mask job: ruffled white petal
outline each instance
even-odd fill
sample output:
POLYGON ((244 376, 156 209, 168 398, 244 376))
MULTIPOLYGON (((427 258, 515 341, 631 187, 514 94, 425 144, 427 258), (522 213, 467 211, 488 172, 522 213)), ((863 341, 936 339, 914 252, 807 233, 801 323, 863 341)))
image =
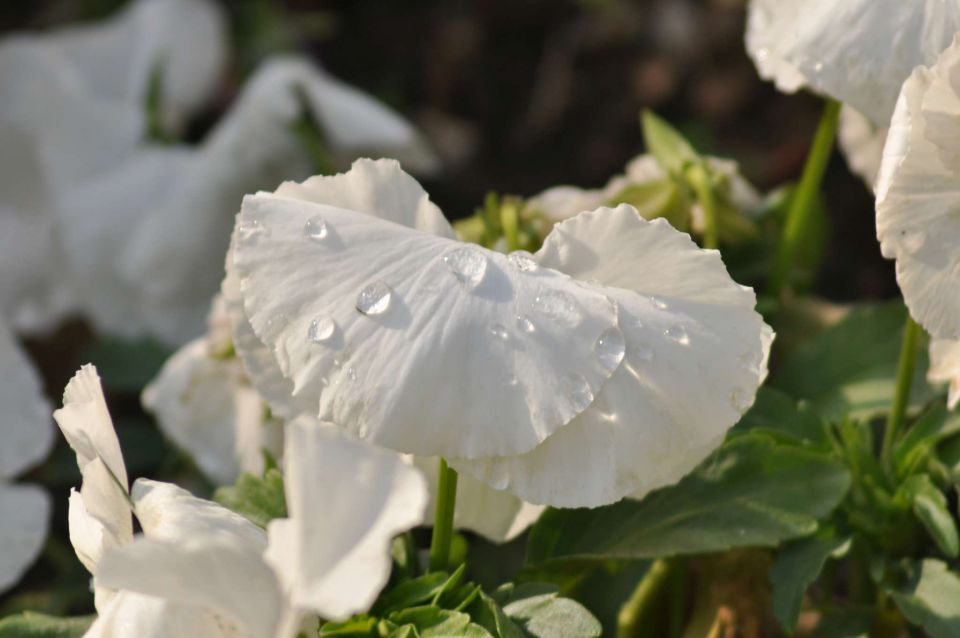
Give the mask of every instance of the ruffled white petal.
POLYGON ((246 638, 243 633, 207 610, 197 606, 176 604, 160 598, 125 591, 118 593, 102 611, 89 630, 84 634, 84 638, 167 638, 192 636, 207 638, 246 638))
POLYGON ((896 259, 897 279, 911 315, 934 337, 953 339, 960 337, 960 297, 956 293, 960 280, 960 220, 956 213, 960 203, 960 156, 957 152, 960 136, 960 44, 956 41, 930 69, 918 68, 904 85, 891 125, 877 186, 877 232, 884 257, 896 259))
POLYGON ((282 448, 282 428, 279 423, 266 417, 264 401, 247 382, 239 360, 212 357, 207 339, 200 338, 185 346, 166 362, 159 375, 144 391, 142 398, 145 408, 154 414, 162 431, 193 457, 200 468, 217 484, 232 484, 240 472, 262 474, 264 461, 263 450, 278 458, 282 448))
POLYGON ((843 153, 850 169, 864 181, 869 189, 873 190, 879 171, 887 135, 887 128, 874 125, 870 120, 852 108, 844 106, 841 111, 838 133, 839 146, 843 153))
MULTIPOLYGON (((340 424, 363 439, 412 454, 472 457, 528 451, 580 412, 613 370, 593 355, 595 341, 616 322, 616 307, 604 296, 547 267, 530 271, 503 254, 420 232, 364 213, 263 192, 245 199, 233 252, 247 315, 258 337, 274 351, 284 375, 294 381, 294 393, 319 396, 319 417, 340 424), (330 321, 334 329, 319 340, 310 337, 313 323, 330 321), (327 232, 321 242, 309 237, 309 228, 321 220, 327 232), (441 387, 469 388, 469 392, 436 392, 441 387)), ((346 179, 367 180, 363 174, 347 174, 346 179)))
POLYGON ((5 325, 0 318, 0 406, 4 413, 0 427, 0 479, 10 479, 45 457, 52 446, 54 430, 50 421, 51 407, 44 396, 41 383, 31 363, 19 347, 5 325))
POLYGON ((721 442, 727 429, 749 408, 766 370, 765 361, 773 334, 754 310, 754 293, 731 280, 717 252, 700 250, 687 235, 677 232, 665 220, 645 221, 629 205, 582 214, 555 227, 537 256, 539 262, 582 280, 591 280, 619 304, 620 354, 622 362, 588 408, 577 418, 528 454, 471 461, 455 460, 453 465, 501 489, 507 489, 530 502, 566 507, 598 506, 673 483, 692 469, 721 442))
POLYGON ((960 401, 960 340, 934 339, 930 341, 929 349, 930 365, 927 376, 928 381, 935 384, 942 383, 948 383, 948 397, 947 404, 949 409, 953 410, 960 401))
POLYGON ((16 583, 40 553, 47 535, 51 508, 48 495, 42 489, 28 485, 8 485, 0 483, 0 566, 0 593, 16 583))
POLYGON ((830 0, 799 2, 792 0, 753 0, 750 5, 746 38, 747 49, 763 78, 773 80, 782 91, 789 92, 805 87, 843 102, 858 110, 879 126, 885 126, 890 118, 902 83, 917 65, 930 65, 949 44, 960 27, 960 5, 952 1, 936 0, 919 0, 905 3, 900 0, 851 0, 841 3, 830 0))
POLYGON ((422 476, 395 454, 354 441, 338 430, 307 419, 299 419, 287 425, 284 458, 285 489, 289 518, 271 521, 268 527, 269 544, 265 557, 283 583, 294 607, 332 619, 342 619, 369 608, 389 577, 391 562, 389 549, 392 537, 420 523, 427 500, 427 489, 422 476))

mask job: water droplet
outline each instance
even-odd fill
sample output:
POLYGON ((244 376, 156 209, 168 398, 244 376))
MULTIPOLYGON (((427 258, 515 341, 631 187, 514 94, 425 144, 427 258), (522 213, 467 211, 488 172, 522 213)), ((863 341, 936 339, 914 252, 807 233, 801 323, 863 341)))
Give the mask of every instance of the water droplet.
POLYGON ((243 241, 255 241, 259 238, 269 236, 269 232, 265 226, 258 220, 246 220, 239 223, 237 229, 239 239, 243 241))
POLYGON ((594 396, 589 384, 585 378, 578 374, 573 374, 566 378, 565 382, 566 386, 566 391, 573 404, 575 410, 578 412, 585 410, 594 400, 594 396))
POLYGON ((529 252, 521 250, 512 252, 508 255, 508 259, 513 267, 522 272, 530 272, 535 271, 538 267, 537 263, 529 252))
POLYGON ((392 297, 392 290, 387 284, 381 281, 376 281, 365 286, 358 295, 356 302, 356 310, 365 315, 380 315, 387 311, 390 305, 392 297))
POLYGON ((676 324, 665 330, 664 334, 672 340, 682 345, 689 345, 690 339, 685 327, 680 324, 676 324))
POLYGON ((310 341, 320 344, 328 341, 333 335, 336 329, 336 323, 330 316, 323 316, 315 319, 310 323, 308 331, 308 337, 310 341))
POLYGON ((600 363, 608 370, 615 370, 620 364, 623 359, 625 352, 625 343, 623 334, 618 327, 614 326, 603 332, 595 342, 594 349, 600 363))
POLYGON ((351 366, 346 369, 346 373, 350 380, 355 381, 357 380, 357 375, 354 368, 351 366))
POLYGON ((457 279, 462 283, 472 288, 478 285, 482 280, 486 272, 488 260, 478 248, 467 247, 452 250, 443 256, 443 260, 457 279))
POLYGON ((509 375, 504 376, 503 380, 505 385, 510 386, 516 386, 518 382, 517 377, 511 374, 507 374, 509 375))
POLYGON ((564 325, 573 326, 577 325, 581 319, 581 311, 573 299, 566 293, 558 290, 548 289, 541 289, 533 301, 533 308, 543 315, 564 325))
POLYGON ((648 299, 651 304, 657 309, 664 310, 668 308, 668 304, 658 297, 654 296, 649 296, 648 299))
POLYGON ((322 241, 327 237, 328 233, 327 223, 321 216, 313 216, 305 224, 304 231, 305 236, 314 241, 322 241))
POLYGON ((925 236, 922 231, 912 230, 903 230, 901 233, 902 244, 905 251, 909 254, 913 254, 919 251, 923 246, 925 242, 925 236))
POLYGON ((505 327, 501 324, 496 324, 490 328, 491 334, 496 338, 500 340, 505 341, 510 337, 505 327))
POLYGON ((529 334, 535 332, 536 328, 532 321, 524 314, 516 315, 516 324, 518 329, 523 332, 529 334))
POLYGON ((654 358, 654 353, 651 347, 647 343, 642 343, 632 348, 632 357, 639 361, 646 362, 651 362, 654 358))
POLYGON ((750 407, 752 403, 750 395, 744 390, 740 388, 736 388, 730 395, 730 400, 731 406, 741 414, 745 412, 750 407))

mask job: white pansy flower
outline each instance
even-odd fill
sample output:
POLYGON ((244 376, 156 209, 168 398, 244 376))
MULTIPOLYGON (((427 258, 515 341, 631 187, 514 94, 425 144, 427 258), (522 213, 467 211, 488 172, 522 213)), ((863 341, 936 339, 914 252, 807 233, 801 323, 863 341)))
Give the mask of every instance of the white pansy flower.
POLYGON ((960 280, 960 220, 955 213, 960 203, 960 156, 957 152, 960 128, 960 42, 955 41, 932 67, 917 69, 905 83, 891 124, 877 186, 877 232, 883 256, 896 260, 897 280, 911 314, 932 336, 949 339, 960 338, 960 298, 956 293, 960 280))
POLYGON ((17 582, 39 554, 47 534, 51 506, 47 494, 36 486, 11 483, 15 477, 45 457, 53 444, 53 429, 49 419, 50 409, 43 395, 41 383, 25 355, 20 349, 4 323, 0 319, 0 402, 4 415, 0 429, 0 545, 0 593, 17 582))
POLYGON ((853 108, 845 106, 841 110, 837 138, 850 170, 864 181, 870 190, 874 189, 879 171, 888 130, 886 126, 878 126, 853 108))
POLYGON ((927 376, 928 381, 935 384, 944 383, 948 384, 948 395, 947 404, 949 409, 953 410, 960 401, 960 340, 934 339, 930 341, 929 349, 930 365, 927 376))
POLYGON ((393 162, 360 160, 347 174, 282 185, 275 194, 262 193, 245 199, 234 238, 233 257, 246 316, 257 338, 271 349, 283 375, 292 381, 294 401, 366 440, 420 456, 444 456, 459 468, 535 504, 597 505, 674 480, 700 462, 751 403, 763 373, 768 331, 754 309, 753 291, 731 282, 716 251, 702 251, 663 221, 645 222, 628 206, 580 215, 556 227, 538 255, 504 255, 452 240, 450 227, 419 186, 393 162))
POLYGON ((812 0, 805 2, 790 0, 752 0, 749 6, 746 46, 762 78, 774 81, 780 90, 791 93, 804 87, 847 104, 862 113, 878 126, 886 126, 893 112, 900 86, 916 65, 931 65, 940 52, 947 47, 960 27, 960 4, 950 0, 851 0, 841 3, 830 0, 812 0))
POLYGON ((83 185, 61 209, 61 224, 74 230, 63 237, 64 248, 83 295, 85 310, 102 330, 128 336, 149 334, 169 344, 182 345, 187 338, 200 334, 209 301, 223 277, 222 258, 228 243, 238 200, 246 193, 273 186, 289 176, 308 176, 312 165, 306 147, 292 128, 299 119, 309 115, 319 126, 332 160, 340 160, 362 151, 406 158, 425 172, 435 168, 436 161, 414 128, 393 111, 300 58, 278 58, 265 62, 248 82, 232 108, 198 147, 146 147, 118 170, 83 185), (115 250, 91 250, 91 246, 126 246, 118 255, 115 250), (147 202, 133 207, 131 201, 147 202))

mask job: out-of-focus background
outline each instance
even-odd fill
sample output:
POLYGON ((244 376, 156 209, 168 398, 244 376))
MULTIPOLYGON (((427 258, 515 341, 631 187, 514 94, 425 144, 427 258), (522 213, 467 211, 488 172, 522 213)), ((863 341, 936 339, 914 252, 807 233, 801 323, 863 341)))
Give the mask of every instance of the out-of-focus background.
MULTIPOLYGON (((211 103, 188 123, 186 139, 198 141, 222 114, 258 61, 278 52, 304 52, 338 78, 377 97, 414 123, 438 154, 443 169, 422 181, 432 198, 451 219, 470 215, 489 191, 528 196, 560 183, 599 188, 644 148, 637 117, 641 109, 651 108, 681 130, 702 152, 738 160, 746 176, 761 192, 798 177, 823 103, 810 95, 784 96, 759 79, 743 48, 744 0, 479 0, 472 2, 437 0, 350 0, 318 2, 303 0, 220 0, 229 17, 232 52, 228 70, 211 103)), ((25 342, 55 405, 62 389, 79 364, 92 358, 101 368, 131 476, 178 477, 209 493, 187 459, 168 445, 139 405, 139 390, 152 378, 170 351, 151 343, 123 344, 96 339, 85 321, 71 319, 49 335, 28 337, 25 342)), ((850 173, 841 155, 834 153, 825 182, 831 234, 815 288, 824 297, 839 300, 890 297, 897 293, 891 264, 881 259, 873 225, 873 198, 861 180, 850 173)), ((54 523, 43 556, 16 588, 0 596, 0 616, 25 607, 61 614, 91 612, 86 575, 66 540, 66 490, 80 481, 70 450, 61 441, 50 459, 21 479, 47 486, 55 502, 54 523)), ((0 36, 23 30, 39 31, 111 15, 125 3, 121 0, 35 0, 0 4, 0 36)))

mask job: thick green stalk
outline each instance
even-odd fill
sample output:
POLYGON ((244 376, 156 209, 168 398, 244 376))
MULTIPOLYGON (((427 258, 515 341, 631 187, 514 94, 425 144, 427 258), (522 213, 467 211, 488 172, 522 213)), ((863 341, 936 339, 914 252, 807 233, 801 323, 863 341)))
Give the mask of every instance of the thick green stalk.
POLYGON ((669 559, 658 559, 650 567, 631 596, 621 609, 618 616, 617 638, 635 638, 644 635, 643 629, 652 629, 648 626, 652 618, 658 612, 657 605, 663 591, 670 584, 673 567, 669 559))
POLYGON ((456 498, 457 482, 458 476, 455 470, 449 468, 445 460, 441 458, 439 462, 435 520, 431 542, 429 560, 429 572, 449 570, 450 553, 456 498))
POLYGON ((839 119, 840 103, 829 99, 826 104, 802 173, 801 179, 794 193, 788 213, 783 235, 769 281, 770 292, 778 294, 789 281, 789 276, 800 244, 804 239, 813 209, 832 150, 839 119))
POLYGON ((886 471, 892 476, 893 471, 892 462, 893 445, 897 435, 903 424, 908 403, 917 356, 917 346, 922 330, 908 313, 904 329, 893 401, 884 432, 881 450, 881 461, 886 471))

